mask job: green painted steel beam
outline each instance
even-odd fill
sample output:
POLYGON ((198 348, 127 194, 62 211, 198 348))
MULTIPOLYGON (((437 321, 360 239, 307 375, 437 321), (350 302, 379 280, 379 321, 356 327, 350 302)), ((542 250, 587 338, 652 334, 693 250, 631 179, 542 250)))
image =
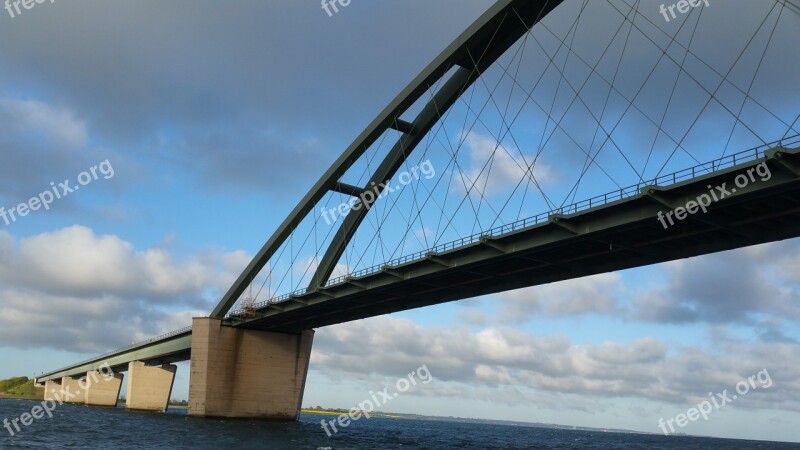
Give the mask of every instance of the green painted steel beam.
POLYGON ((228 322, 234 326, 288 332, 312 328, 502 291, 695 256, 800 236, 800 175, 793 169, 800 165, 800 149, 766 152, 767 156, 670 185, 647 187, 628 197, 571 214, 552 215, 550 220, 493 236, 483 236, 474 242, 379 270, 297 297, 304 302, 278 302, 279 308, 264 309, 256 320, 236 319, 228 322), (662 229, 657 214, 688 205, 709 192, 709 187, 725 186, 732 194, 713 203, 706 213, 699 211, 689 215, 669 229, 662 229), (760 176, 740 187, 734 187, 737 177, 743 179, 762 163, 770 170, 769 178, 762 180, 760 176))
POLYGON ((134 361, 153 362, 161 364, 189 360, 191 351, 192 339, 191 330, 161 341, 157 341, 128 348, 116 353, 105 355, 67 367, 43 374, 35 379, 37 383, 53 380, 57 380, 63 377, 76 376, 84 376, 88 371, 96 370, 107 364, 116 372, 127 371, 128 363, 134 361))
MULTIPOLYGON (((453 68, 459 66, 470 72, 480 73, 488 67, 534 25, 559 5, 564 0, 499 0, 493 5, 420 73, 367 127, 345 151, 303 198, 273 234, 222 298, 210 315, 214 318, 223 318, 270 259, 307 215, 329 191, 334 190, 339 179, 367 150, 387 130, 393 128, 409 128, 397 120, 433 86, 453 68)), ((325 265, 321 264, 313 279, 312 286, 324 281, 330 273, 333 257, 340 253, 364 218, 360 213, 351 211, 354 217, 343 222, 342 227, 326 253, 325 265)), ((383 162, 381 171, 373 176, 379 184, 387 179, 377 175, 392 175, 399 165, 396 151, 383 162)), ((408 139, 408 145, 421 138, 433 125, 425 127, 415 121, 411 126, 413 134, 406 134, 401 140, 408 139)), ((439 90, 448 97, 447 103, 452 104, 457 98, 448 99, 474 80, 474 73, 459 87, 452 84, 439 90)), ((410 145, 400 159, 406 158, 413 149, 410 145)))
MULTIPOLYGON (((668 185, 644 186, 629 197, 569 214, 550 215, 550 220, 495 235, 485 235, 469 244, 426 255, 416 260, 382 266, 379 271, 302 295, 290 297, 286 302, 270 305, 258 311, 258 319, 232 318, 225 322, 231 326, 292 332, 485 294, 704 254, 800 236, 800 172, 800 149, 776 148, 763 153, 767 156, 668 185), (657 220, 658 212, 683 206, 709 192, 708 186, 725 186, 732 191, 735 178, 746 176, 750 181, 709 208, 707 213, 692 213, 672 229, 662 229, 657 220), (749 175, 759 164, 769 168, 769 179, 749 175)), ((166 336, 135 345, 42 375, 37 382, 59 379, 65 376, 81 376, 106 364, 116 371, 125 371, 129 362, 138 360, 153 364, 182 361, 191 358, 191 330, 183 329, 166 336)))

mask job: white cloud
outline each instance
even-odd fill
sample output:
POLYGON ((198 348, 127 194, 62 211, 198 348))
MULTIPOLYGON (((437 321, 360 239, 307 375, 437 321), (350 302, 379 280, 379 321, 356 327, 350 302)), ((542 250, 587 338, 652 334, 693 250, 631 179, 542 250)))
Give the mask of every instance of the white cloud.
POLYGON ((667 323, 685 323, 692 322, 752 324, 763 315, 779 319, 800 320, 800 295, 798 279, 791 269, 798 264, 796 256, 800 247, 800 238, 671 262, 663 265, 663 285, 641 290, 633 295, 631 319, 667 323))
MULTIPOLYGON (((297 260, 292 268, 293 273, 296 278, 295 282, 298 283, 297 279, 302 279, 306 282, 310 282, 311 278, 318 268, 320 256, 309 256, 298 260, 297 260)), ((348 265, 341 263, 337 263, 334 268, 331 274, 331 278, 334 278, 350 274, 353 270, 348 265)), ((305 283, 300 282, 301 285, 305 283)))
POLYGON ((471 131, 464 139, 464 145, 468 149, 470 160, 470 167, 465 172, 466 189, 463 183, 458 183, 462 191, 472 187, 471 193, 483 193, 487 196, 513 190, 521 181, 523 186, 531 176, 540 184, 548 184, 554 181, 555 177, 553 169, 540 161, 536 161, 532 170, 528 174, 528 166, 534 162, 535 155, 525 154, 518 149, 504 144, 498 145, 495 139, 471 131))
POLYGON ((491 388, 506 389, 520 388, 540 390, 555 394, 572 394, 593 396, 583 402, 586 409, 595 397, 622 398, 634 397, 689 406, 709 393, 732 388, 738 382, 767 367, 775 385, 738 401, 736 406, 800 411, 800 345, 775 343, 750 343, 733 340, 722 343, 713 351, 673 347, 668 343, 647 336, 628 342, 605 342, 599 345, 575 343, 565 336, 539 336, 507 328, 485 328, 472 332, 461 327, 425 327, 400 318, 383 316, 317 330, 311 366, 333 379, 384 376, 389 377, 404 373, 410 368, 427 365, 437 381, 434 385, 445 391, 455 386, 471 386, 458 394, 469 399, 473 389, 491 388))
POLYGON ((153 248, 137 252, 130 243, 112 235, 97 236, 91 229, 77 225, 52 232, 48 232, 20 240, 15 251, 0 263, 0 281, 9 286, 33 287, 37 290, 62 294, 108 294, 128 297, 145 296, 166 298, 191 293, 198 293, 207 287, 225 288, 233 266, 239 266, 240 271, 246 264, 247 256, 240 252, 215 256, 211 259, 196 256, 180 263, 175 261, 172 255, 164 248, 153 248), (228 270, 220 276, 220 268, 228 270))
POLYGON ((193 315, 205 315, 248 263, 250 258, 243 252, 210 251, 192 255, 178 262, 166 248, 151 248, 137 252, 131 243, 112 235, 97 236, 90 228, 75 226, 18 240, 6 232, 0 232, 0 301, 4 313, 0 317, 0 341, 19 346, 41 346, 87 352, 103 351, 163 332, 189 325, 193 315))
POLYGON ((0 115, 8 128, 13 131, 24 134, 38 134, 44 136, 51 142, 59 146, 64 146, 74 149, 84 147, 88 141, 88 134, 85 123, 77 118, 75 113, 70 110, 53 106, 37 100, 23 100, 10 98, 0 99, 0 115))
MULTIPOLYGON (((621 273, 606 273, 501 293, 490 297, 493 309, 489 312, 479 303, 459 311, 459 317, 467 323, 481 325, 492 322, 504 324, 520 324, 536 317, 567 317, 591 314, 624 318, 631 321, 671 324, 703 323, 712 324, 736 324, 754 327, 763 338, 787 342, 793 339, 781 330, 785 321, 796 322, 800 319, 800 280, 793 269, 800 266, 800 239, 794 239, 665 263, 649 269, 648 278, 641 278, 631 283, 624 282, 621 273)), ((639 275, 628 272, 632 281, 639 275)))
POLYGON ((623 289, 619 274, 615 273, 602 274, 503 293, 497 295, 503 307, 500 313, 500 319, 505 322, 520 322, 532 316, 538 315, 551 316, 572 316, 592 313, 605 314, 612 314, 618 310, 616 295, 623 289))

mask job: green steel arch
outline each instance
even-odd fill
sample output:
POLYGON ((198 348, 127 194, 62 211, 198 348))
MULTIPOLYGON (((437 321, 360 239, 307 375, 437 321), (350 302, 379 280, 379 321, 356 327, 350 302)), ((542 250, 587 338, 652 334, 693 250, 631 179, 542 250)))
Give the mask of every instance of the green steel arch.
MULTIPOLYGON (((564 0, 499 0, 426 67, 369 125, 354 141, 304 197, 274 233, 231 287, 211 314, 212 318, 223 318, 233 306, 250 283, 301 222, 324 196, 331 191, 356 196, 393 177, 409 156, 444 114, 473 83, 504 53, 536 24, 559 5, 564 0), (340 177, 389 129, 394 129, 402 134, 363 188, 340 183, 340 177), (401 120, 402 115, 434 86, 442 81, 441 86, 411 122, 401 120)), ((347 246, 369 211, 368 206, 357 210, 351 210, 341 224, 319 264, 309 286, 311 292, 326 283, 347 246)))

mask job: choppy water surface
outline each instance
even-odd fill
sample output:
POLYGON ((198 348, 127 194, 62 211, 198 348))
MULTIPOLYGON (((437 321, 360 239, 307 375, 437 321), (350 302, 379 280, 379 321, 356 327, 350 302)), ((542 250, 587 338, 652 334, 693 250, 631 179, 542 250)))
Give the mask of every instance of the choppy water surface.
MULTIPOLYGON (((89 408, 75 405, 64 405, 57 408, 52 419, 44 416, 12 437, 5 428, 0 428, 0 448, 91 449, 201 449, 205 448, 270 449, 466 449, 502 448, 515 449, 673 449, 798 449, 800 445, 733 440, 612 433, 551 429, 509 425, 481 424, 438 421, 376 418, 362 419, 330 438, 320 427, 320 419, 334 417, 304 413, 298 423, 271 423, 256 421, 209 420, 189 418, 184 410, 174 409, 166 414, 139 413, 116 409, 89 408)), ((39 402, 0 399, 0 419, 12 419, 32 409, 39 402)))

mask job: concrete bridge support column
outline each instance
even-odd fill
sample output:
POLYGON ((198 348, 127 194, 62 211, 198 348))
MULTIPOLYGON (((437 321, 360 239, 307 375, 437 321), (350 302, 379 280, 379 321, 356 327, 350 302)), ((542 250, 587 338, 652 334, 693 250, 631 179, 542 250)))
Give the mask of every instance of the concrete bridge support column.
POLYGON ((85 395, 84 390, 85 384, 79 379, 71 377, 63 377, 61 383, 61 398, 64 403, 79 404, 85 403, 85 395))
POLYGON ((292 421, 298 418, 304 391, 313 339, 314 330, 305 331, 300 334, 288 334, 235 328, 223 326, 220 320, 208 318, 195 318, 193 322, 189 402, 188 415, 200 417, 216 417, 245 418, 292 421))
POLYGON ((98 371, 91 371, 87 373, 86 379, 85 404, 89 406, 116 407, 117 405, 123 378, 123 374, 105 374, 98 371))
POLYGON ((45 387, 44 400, 48 400, 56 402, 59 402, 62 397, 62 390, 61 381, 50 380, 45 382, 45 387))
POLYGON ((161 367, 148 366, 143 362, 135 361, 129 363, 126 402, 127 409, 133 410, 167 412, 177 366, 166 364, 161 367))

